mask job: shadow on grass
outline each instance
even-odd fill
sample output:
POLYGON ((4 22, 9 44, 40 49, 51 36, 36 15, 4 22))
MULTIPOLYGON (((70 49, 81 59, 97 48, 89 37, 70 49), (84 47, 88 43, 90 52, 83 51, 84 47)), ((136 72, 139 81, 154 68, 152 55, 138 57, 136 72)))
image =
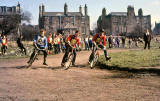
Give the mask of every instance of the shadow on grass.
POLYGON ((103 69, 111 70, 115 70, 125 72, 125 71, 129 73, 139 74, 150 73, 150 74, 153 73, 158 75, 159 77, 160 75, 160 69, 156 68, 148 68, 150 67, 146 68, 142 68, 136 69, 138 68, 123 67, 115 66, 108 66, 104 64, 98 64, 98 68, 103 69))

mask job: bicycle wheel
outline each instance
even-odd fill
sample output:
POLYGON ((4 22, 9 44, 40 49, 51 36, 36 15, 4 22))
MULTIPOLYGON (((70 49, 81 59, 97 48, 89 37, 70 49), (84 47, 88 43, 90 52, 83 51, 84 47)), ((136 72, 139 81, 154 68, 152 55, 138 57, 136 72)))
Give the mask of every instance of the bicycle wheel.
POLYGON ((64 67, 65 70, 69 69, 70 66, 72 62, 72 56, 73 56, 71 52, 68 56, 67 61, 66 61, 64 66, 65 68, 64 67))
POLYGON ((35 55, 33 57, 30 61, 28 67, 30 67, 35 60, 38 54, 38 51, 36 51, 35 55))
POLYGON ((93 69, 95 66, 98 60, 99 56, 97 55, 96 54, 93 60, 90 64, 90 68, 93 69))

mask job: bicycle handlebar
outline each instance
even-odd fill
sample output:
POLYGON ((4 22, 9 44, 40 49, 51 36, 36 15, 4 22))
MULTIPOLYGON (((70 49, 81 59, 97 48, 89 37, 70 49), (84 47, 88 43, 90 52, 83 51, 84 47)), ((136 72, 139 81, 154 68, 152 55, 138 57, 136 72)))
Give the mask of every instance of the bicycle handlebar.
POLYGON ((44 51, 46 49, 41 49, 36 45, 38 44, 34 43, 35 48, 38 50, 40 50, 44 51))

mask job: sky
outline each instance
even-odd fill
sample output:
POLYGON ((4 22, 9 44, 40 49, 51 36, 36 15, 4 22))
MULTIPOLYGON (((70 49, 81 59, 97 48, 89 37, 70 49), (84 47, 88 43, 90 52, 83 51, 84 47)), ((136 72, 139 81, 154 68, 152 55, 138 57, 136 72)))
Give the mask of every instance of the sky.
POLYGON ((48 12, 63 12, 64 10, 64 3, 67 3, 68 7, 68 11, 74 12, 78 12, 79 10, 79 8, 80 4, 83 8, 83 15, 84 13, 84 7, 86 3, 88 7, 88 15, 90 16, 90 20, 91 30, 95 25, 96 23, 98 18, 102 13, 102 9, 105 8, 108 15, 111 12, 127 12, 127 6, 130 5, 134 6, 136 16, 139 8, 142 8, 144 16, 145 15, 151 15, 152 28, 153 26, 154 28, 155 21, 158 22, 160 22, 160 0, 0 0, 0 6, 16 6, 19 1, 21 5, 21 7, 24 11, 28 11, 31 12, 32 16, 31 24, 35 25, 38 24, 39 9, 39 5, 43 3, 45 6, 45 11, 48 12))

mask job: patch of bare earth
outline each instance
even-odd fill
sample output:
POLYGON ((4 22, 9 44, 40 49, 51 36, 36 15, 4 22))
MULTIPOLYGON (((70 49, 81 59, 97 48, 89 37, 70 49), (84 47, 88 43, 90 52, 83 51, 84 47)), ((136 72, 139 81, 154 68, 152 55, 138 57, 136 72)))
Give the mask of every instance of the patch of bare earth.
POLYGON ((28 59, 1 60, 0 61, 0 101, 160 101, 160 77, 154 74, 133 74, 125 72, 112 71, 96 69, 91 69, 87 66, 87 62, 90 52, 85 51, 77 53, 77 58, 76 63, 78 67, 72 67, 68 70, 63 70, 60 66, 61 61, 63 54, 54 55, 47 58, 48 67, 42 65, 42 56, 33 64, 32 69, 28 69, 24 68, 28 59))

